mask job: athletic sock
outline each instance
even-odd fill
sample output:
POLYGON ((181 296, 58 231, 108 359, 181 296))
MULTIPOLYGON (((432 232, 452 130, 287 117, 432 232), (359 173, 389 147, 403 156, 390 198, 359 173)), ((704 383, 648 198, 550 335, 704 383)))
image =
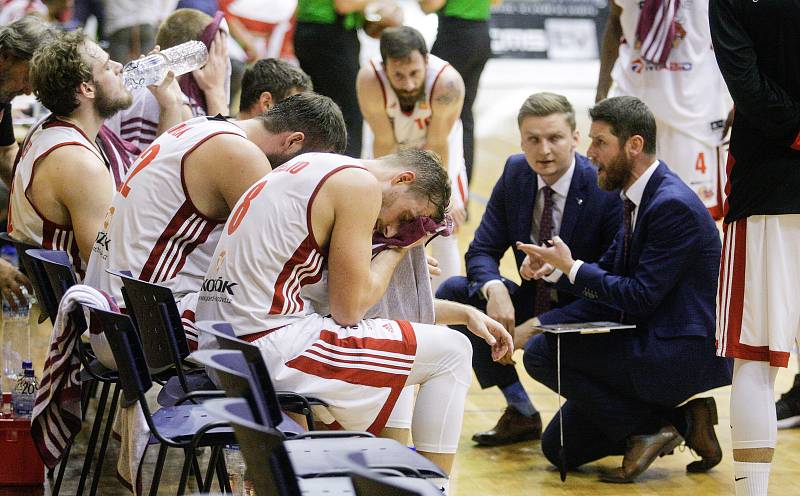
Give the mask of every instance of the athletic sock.
POLYGON ((518 412, 527 417, 533 417, 537 412, 529 398, 521 383, 517 381, 500 389, 509 405, 514 407, 518 412))
POLYGON ((769 475, 771 467, 771 463, 763 463, 743 462, 733 461, 736 496, 767 496, 768 492, 769 475))

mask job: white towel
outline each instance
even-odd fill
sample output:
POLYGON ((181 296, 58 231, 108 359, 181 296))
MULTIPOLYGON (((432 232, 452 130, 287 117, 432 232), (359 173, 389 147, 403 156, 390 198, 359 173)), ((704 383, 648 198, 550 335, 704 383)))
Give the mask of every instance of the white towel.
POLYGON ((60 303, 54 326, 42 379, 33 408, 31 433, 42 460, 50 468, 55 467, 80 430, 81 426, 81 386, 79 377, 80 363, 76 349, 77 342, 83 329, 78 329, 70 315, 81 303, 108 310, 117 310, 112 297, 86 285, 75 285, 67 291, 60 303))

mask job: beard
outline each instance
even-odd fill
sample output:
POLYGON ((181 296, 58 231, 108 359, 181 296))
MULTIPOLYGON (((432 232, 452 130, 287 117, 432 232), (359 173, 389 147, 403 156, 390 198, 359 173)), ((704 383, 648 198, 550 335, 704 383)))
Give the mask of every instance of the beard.
POLYGON ((413 109, 413 108, 418 101, 422 99, 424 92, 424 84, 420 88, 412 92, 408 92, 395 90, 400 106, 402 110, 407 112, 413 109))
POLYGON ((612 191, 620 189, 624 186, 630 177, 630 168, 627 160, 621 151, 605 166, 603 166, 603 176, 598 175, 598 183, 601 189, 608 191, 612 191))
POLYGON ((266 155, 273 170, 291 160, 300 154, 306 152, 303 150, 301 150, 297 153, 285 153, 281 152, 271 153, 267 153, 266 155))
POLYGON ((125 88, 125 95, 115 99, 109 95, 102 86, 96 84, 96 91, 97 95, 95 101, 95 108, 102 119, 107 119, 113 116, 120 111, 129 108, 132 103, 132 94, 125 88))

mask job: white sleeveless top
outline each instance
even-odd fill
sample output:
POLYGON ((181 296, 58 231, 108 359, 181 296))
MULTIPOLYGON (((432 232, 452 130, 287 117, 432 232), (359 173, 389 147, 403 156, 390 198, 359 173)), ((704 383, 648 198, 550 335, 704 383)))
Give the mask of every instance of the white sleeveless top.
POLYGON ((105 219, 103 230, 99 232, 90 257, 86 277, 86 284, 108 292, 123 306, 120 278, 107 273, 106 269, 130 270, 137 278, 169 287, 175 295, 176 300, 199 290, 221 231, 224 220, 208 218, 198 211, 187 194, 183 174, 183 161, 193 150, 212 137, 221 134, 234 134, 247 139, 243 130, 234 124, 218 118, 197 117, 174 127, 160 136, 137 158, 112 202, 105 219))
POLYGON ((326 180, 335 173, 348 168, 363 168, 359 160, 336 154, 311 153, 298 156, 265 176, 248 190, 238 202, 226 224, 199 296, 196 313, 197 320, 224 320, 230 322, 239 336, 251 335, 285 326, 311 314, 328 315, 327 279, 324 275, 327 255, 319 246, 311 230, 311 210, 315 196, 326 180))
POLYGON ((718 146, 722 139, 722 128, 728 112, 727 89, 716 62, 712 47, 708 17, 708 0, 682 0, 676 15, 678 36, 664 68, 644 62, 635 46, 637 25, 641 9, 639 0, 614 0, 622 9, 620 20, 624 39, 619 48, 619 56, 612 70, 612 76, 617 88, 614 94, 636 96, 646 103, 657 118, 670 126, 712 146, 718 146))
MULTIPOLYGON (((395 139, 399 145, 416 148, 423 148, 427 141, 427 133, 432 113, 431 104, 431 96, 441 74, 451 64, 429 53, 424 85, 424 96, 416 102, 411 112, 406 113, 401 109, 399 100, 389 81, 380 58, 371 60, 370 64, 380 82, 384 98, 384 108, 393 127, 395 139)), ((454 204, 458 206, 464 206, 468 193, 468 186, 463 151, 463 132, 461 120, 457 119, 448 136, 448 160, 447 169, 450 177, 454 204)))
MULTIPOLYGON (((52 250, 62 250, 68 253, 77 277, 82 280, 86 267, 81 260, 78 245, 71 225, 63 225, 50 221, 33 205, 28 196, 29 189, 33 181, 36 165, 54 150, 63 146, 75 145, 84 147, 96 155, 99 160, 104 161, 103 157, 92 141, 77 126, 50 116, 41 122, 26 136, 15 164, 9 203, 7 230, 10 236, 18 240, 52 250)), ((81 180, 75 176, 74 181, 81 180)))

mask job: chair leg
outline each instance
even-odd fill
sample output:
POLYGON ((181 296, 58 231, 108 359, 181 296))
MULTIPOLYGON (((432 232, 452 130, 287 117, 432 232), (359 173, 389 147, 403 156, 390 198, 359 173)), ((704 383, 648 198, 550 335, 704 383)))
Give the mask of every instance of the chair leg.
POLYGON ((91 469, 91 466, 94 455, 94 451, 97 440, 104 415, 110 384, 104 381, 101 393, 101 395, 95 415, 92 431, 87 446, 87 450, 82 471, 76 492, 76 496, 82 496, 83 490, 85 486, 86 480, 91 469))
POLYGON ((202 473, 200 468, 196 450, 192 450, 192 470, 194 473, 197 486, 198 490, 201 490, 204 486, 202 478, 202 473))
POLYGON ((89 380, 82 384, 81 391, 81 406, 82 420, 85 420, 86 414, 90 400, 93 395, 94 388, 96 384, 96 380, 89 380))
POLYGON ((209 493, 213 480, 213 476, 218 466, 218 459, 220 452, 221 448, 217 446, 212 448, 211 454, 205 476, 204 483, 200 491, 204 493, 209 493))
POLYGON ((65 471, 67 467, 70 453, 72 445, 68 445, 63 455, 62 461, 59 465, 59 468, 57 476, 51 491, 51 496, 58 496, 65 471))
POLYGON ((166 454, 168 447, 162 444, 159 448, 158 456, 151 484, 150 496, 157 496, 160 480, 161 475, 163 468, 165 462, 166 454))
POLYGON ((189 448, 184 448, 184 454, 185 458, 178 487, 177 496, 182 496, 185 492, 190 469, 194 455, 193 451, 189 448))
POLYGON ((221 492, 230 494, 232 492, 229 481, 229 477, 227 472, 224 455, 218 458, 217 471, 218 485, 221 492))
POLYGON ((114 391, 108 414, 106 417, 106 424, 99 451, 97 464, 93 476, 90 492, 90 496, 96 496, 100 480, 107 447, 111 432, 112 431, 115 418, 117 406, 121 390, 118 384, 114 384, 114 391))

